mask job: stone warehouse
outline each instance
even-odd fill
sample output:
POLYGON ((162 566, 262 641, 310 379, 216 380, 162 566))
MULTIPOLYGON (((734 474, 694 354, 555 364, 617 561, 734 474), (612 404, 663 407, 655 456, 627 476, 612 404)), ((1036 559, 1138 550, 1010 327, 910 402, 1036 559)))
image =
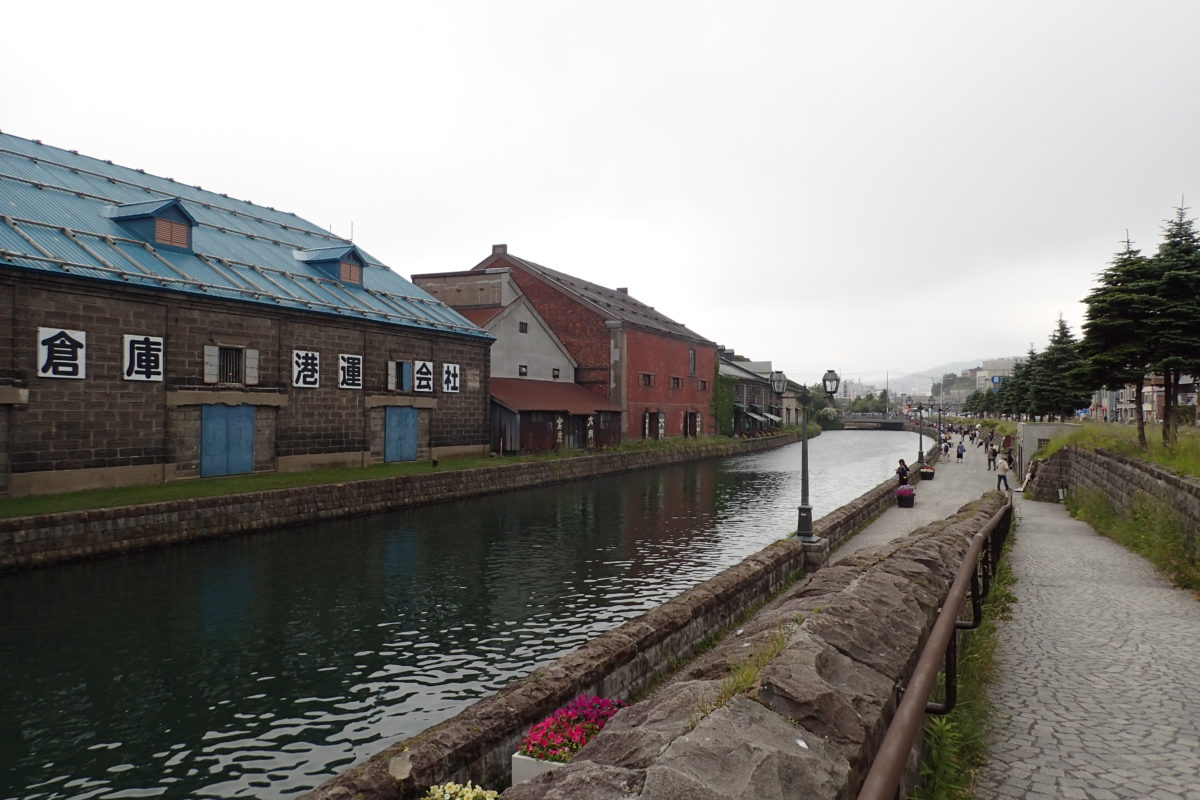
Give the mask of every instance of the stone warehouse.
POLYGON ((0 136, 0 493, 18 494, 158 482, 181 478, 361 465, 488 450, 489 355, 493 337, 350 242, 296 216, 7 134, 0 136))

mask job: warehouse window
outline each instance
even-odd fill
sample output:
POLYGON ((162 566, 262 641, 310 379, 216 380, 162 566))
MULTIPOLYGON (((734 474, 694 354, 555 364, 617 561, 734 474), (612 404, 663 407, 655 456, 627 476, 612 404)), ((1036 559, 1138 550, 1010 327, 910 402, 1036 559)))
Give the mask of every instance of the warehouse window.
POLYGON ((155 243, 186 249, 190 248, 190 226, 185 223, 172 220, 157 216, 155 220, 155 243))

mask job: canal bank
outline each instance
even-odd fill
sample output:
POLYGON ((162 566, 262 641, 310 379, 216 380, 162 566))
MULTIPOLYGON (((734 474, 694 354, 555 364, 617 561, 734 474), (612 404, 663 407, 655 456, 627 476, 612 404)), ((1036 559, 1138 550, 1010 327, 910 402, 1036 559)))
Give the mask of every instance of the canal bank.
POLYGON ((764 438, 714 440, 697 446, 581 455, 575 458, 523 462, 468 470, 450 470, 417 475, 171 501, 132 506, 77 511, 0 520, 0 572, 212 538, 361 515, 373 514, 497 493, 592 478, 698 460, 753 453, 786 445, 798 440, 794 433, 764 438))
MULTIPOLYGON (((890 478, 815 522, 814 531, 821 541, 811 546, 792 537, 780 540, 640 616, 587 641, 580 648, 466 708, 457 715, 417 735, 399 741, 306 794, 306 800, 417 800, 429 785, 449 780, 499 786, 508 782, 511 756, 525 733, 534 724, 581 693, 620 698, 639 696, 788 587, 794 587, 804 573, 824 565, 830 552, 887 509, 895 506, 895 480, 890 478)), ((941 555, 931 556, 926 537, 936 534, 941 537, 934 549, 948 552, 966 541, 960 530, 945 534, 946 524, 934 525, 926 536, 904 546, 916 549, 898 556, 900 574, 880 577, 897 595, 880 601, 889 612, 921 606, 921 614, 929 615, 926 579, 905 572, 914 560, 943 580, 953 572, 940 570, 941 555), (900 587, 903 581, 912 581, 914 586, 900 587)), ((891 655, 893 671, 909 668, 915 655, 915 643, 926 631, 915 632, 895 619, 891 621, 914 635, 891 655)), ((853 627, 848 616, 840 614, 828 617, 864 636, 881 634, 879 626, 865 620, 853 627)), ((860 595, 846 601, 846 609, 869 617, 873 607, 860 595)), ((999 506, 995 502, 980 516, 969 511, 963 518, 976 528, 999 506)), ((874 743, 876 733, 871 731, 856 746, 874 743)), ((835 581, 838 591, 846 587, 846 571, 835 581)), ((873 648, 867 637, 856 647, 873 648)), ((901 548, 892 548, 889 558, 901 548)))
MULTIPOLYGON (((202 541, 0 575, 0 658, 11 666, 0 692, 0 717, 16 722, 0 735, 0 795, 68 800, 77 785, 99 794, 141 793, 165 798, 292 798, 401 739, 418 735, 470 705, 770 546, 795 527, 802 448, 798 443, 747 455, 704 460, 379 514, 202 541)), ((873 489, 916 444, 912 432, 830 431, 810 442, 812 504, 818 518, 873 489)))

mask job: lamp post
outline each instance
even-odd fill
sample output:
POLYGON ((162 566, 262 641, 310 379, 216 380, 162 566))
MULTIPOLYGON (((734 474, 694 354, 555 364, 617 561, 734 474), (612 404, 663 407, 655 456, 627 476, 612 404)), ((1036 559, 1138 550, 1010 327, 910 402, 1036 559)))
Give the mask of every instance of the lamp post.
MULTIPOLYGON (((809 411, 812 400, 810 389, 802 385, 798 392, 798 400, 803 409, 802 430, 802 450, 801 501, 798 511, 798 524, 796 534, 800 541, 806 543, 814 543, 820 540, 812 532, 813 515, 809 500, 808 459, 808 437, 809 411)), ((823 375, 822 382, 824 391, 831 398, 835 396, 841 381, 836 371, 830 369, 823 375)))
POLYGON ((778 396, 779 404, 777 408, 778 414, 781 418, 784 416, 783 409, 783 401, 782 397, 787 387, 788 382, 785 374, 780 371, 771 372, 770 379, 770 385, 774 393, 778 396))
POLYGON ((918 403, 916 409, 918 412, 918 423, 917 427, 918 437, 918 457, 917 461, 918 465, 924 464, 923 440, 922 433, 922 416, 923 408, 922 404, 918 403))

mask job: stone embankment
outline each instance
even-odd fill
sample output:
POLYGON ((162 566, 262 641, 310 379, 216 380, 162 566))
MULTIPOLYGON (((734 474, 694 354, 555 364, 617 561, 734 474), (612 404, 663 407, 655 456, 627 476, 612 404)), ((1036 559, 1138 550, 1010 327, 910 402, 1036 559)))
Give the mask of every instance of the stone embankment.
POLYGON ((1058 502, 1060 490, 1068 494, 1083 491, 1094 491, 1108 498, 1115 508, 1128 516, 1143 497, 1152 498, 1176 517, 1177 527, 1184 539, 1187 552, 1194 558, 1200 557, 1200 481, 1186 477, 1158 465, 1105 450, 1094 451, 1077 447, 1065 447, 1037 465, 1035 478, 1025 488, 1025 496, 1037 500, 1058 502))
POLYGON ((720 439, 697 446, 587 455, 574 458, 525 462, 466 470, 448 470, 423 474, 120 507, 4 519, 0 519, 0 571, 161 546, 212 537, 260 531, 278 527, 388 511, 697 460, 743 454, 778 447, 796 441, 795 434, 742 440, 720 439))
MULTIPOLYGON (((866 550, 797 582, 806 561, 820 563, 825 550, 790 539, 780 541, 674 599, 588 642, 581 648, 417 736, 399 742, 305 795, 310 800, 409 800, 421 797, 427 786, 450 780, 497 786, 509 781, 510 758, 528 727, 581 693, 624 698, 645 692, 760 604, 783 591, 734 635, 693 662, 647 699, 624 712, 567 767, 511 789, 504 796, 515 798, 779 797, 794 795, 799 786, 815 798, 843 798, 859 781, 894 706, 893 685, 908 674, 971 536, 1004 504, 1001 495, 989 495, 978 509, 935 524, 899 542, 866 550), (723 689, 731 668, 749 663, 761 666, 749 695, 723 689)), ((894 501, 894 483, 889 481, 816 523, 816 533, 836 546, 894 501)))

